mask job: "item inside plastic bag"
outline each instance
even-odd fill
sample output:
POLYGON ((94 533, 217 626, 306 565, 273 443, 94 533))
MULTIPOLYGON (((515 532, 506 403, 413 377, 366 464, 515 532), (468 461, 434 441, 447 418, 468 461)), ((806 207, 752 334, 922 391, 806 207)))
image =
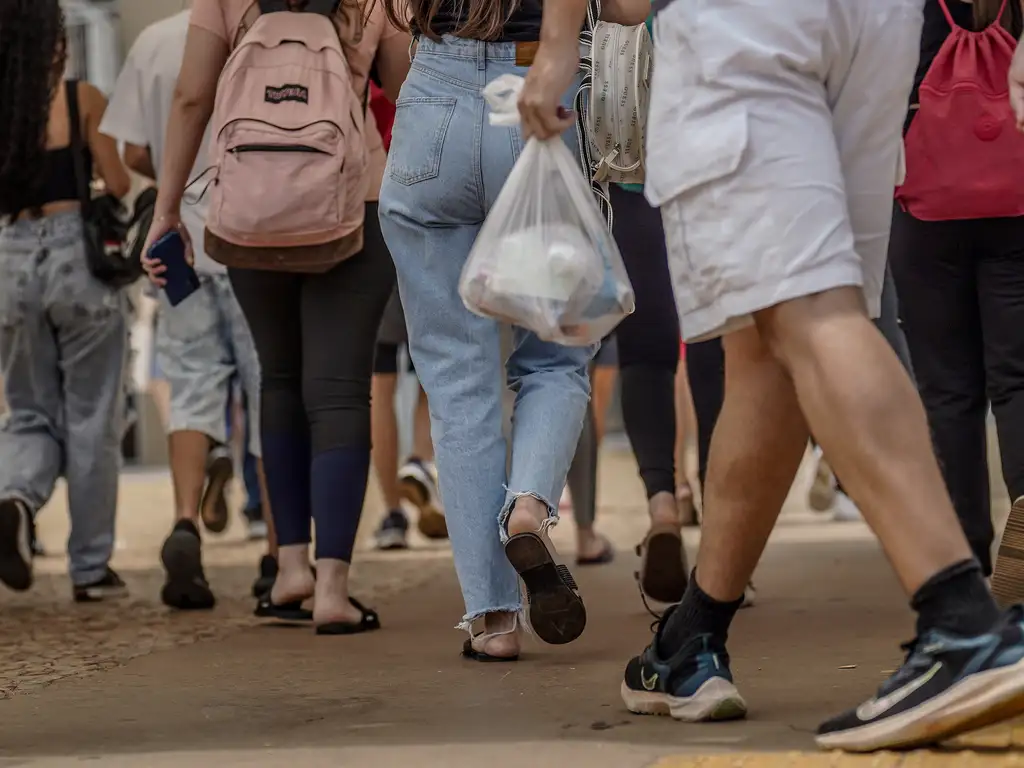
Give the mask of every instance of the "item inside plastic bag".
MULTIPOLYGON (((581 168, 559 136, 546 141, 530 138, 484 222, 461 276, 459 290, 464 303, 471 311, 528 329, 543 340, 574 346, 596 344, 635 308, 634 294, 617 246, 600 213, 581 168)), ((517 103, 524 79, 506 74, 491 82, 483 92, 491 108, 490 124, 505 126, 519 124, 517 103)))

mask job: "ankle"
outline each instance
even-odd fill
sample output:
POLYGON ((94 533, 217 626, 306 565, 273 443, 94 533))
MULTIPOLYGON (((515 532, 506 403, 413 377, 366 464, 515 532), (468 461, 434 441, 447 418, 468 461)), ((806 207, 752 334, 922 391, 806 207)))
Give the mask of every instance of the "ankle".
POLYGON ((666 621, 658 643, 658 653, 664 659, 672 655, 688 643, 691 639, 704 635, 710 635, 724 644, 732 621, 743 602, 743 597, 732 601, 719 601, 707 594, 698 583, 696 570, 694 570, 689 581, 683 599, 666 621))
POLYGON ((660 492, 649 498, 649 514, 652 525, 672 525, 682 527, 676 498, 673 493, 665 492, 660 492))
POLYGON ((500 634, 512 632, 517 628, 517 618, 518 614, 514 612, 493 612, 485 615, 483 621, 484 634, 500 634))
POLYGON ((289 575, 302 575, 307 578, 312 578, 309 569, 309 544, 304 544, 282 546, 278 548, 277 558, 279 573, 289 575))
POLYGON ((549 512, 545 505, 536 497, 526 495, 516 498, 509 514, 507 525, 509 537, 520 533, 538 531, 549 516, 549 512))
POLYGON ((917 631, 919 636, 930 629, 941 629, 965 636, 982 634, 988 631, 999 618, 999 610, 986 584, 979 564, 972 558, 951 565, 939 571, 921 586, 912 597, 911 606, 918 614, 917 631))

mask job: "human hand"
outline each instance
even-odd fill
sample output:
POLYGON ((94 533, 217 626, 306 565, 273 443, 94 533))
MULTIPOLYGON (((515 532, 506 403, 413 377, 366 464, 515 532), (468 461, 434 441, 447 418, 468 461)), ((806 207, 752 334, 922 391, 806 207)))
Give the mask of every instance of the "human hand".
POLYGON ((159 287, 166 285, 166 281, 162 276, 167 267, 158 259, 150 258, 150 250, 154 243, 171 231, 176 231, 182 239, 185 247, 185 260, 191 266, 194 262, 194 255, 190 237, 186 227, 182 224, 179 213, 169 213, 155 216, 146 239, 141 258, 141 263, 150 280, 159 287))
POLYGON ((1024 131, 1024 39, 1018 45, 1009 70, 1009 87, 1010 101, 1015 117, 1018 130, 1024 131))
POLYGON ((572 126, 574 122, 574 113, 562 106, 561 102, 579 70, 579 42, 574 37, 559 41, 551 40, 542 41, 525 79, 524 86, 519 98, 519 107, 524 138, 536 137, 543 140, 560 134, 572 126))

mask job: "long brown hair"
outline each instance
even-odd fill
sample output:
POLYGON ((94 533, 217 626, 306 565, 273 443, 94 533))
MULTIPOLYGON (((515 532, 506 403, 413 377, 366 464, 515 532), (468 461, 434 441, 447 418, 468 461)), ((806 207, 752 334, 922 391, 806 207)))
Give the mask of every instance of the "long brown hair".
POLYGON ((521 0, 383 0, 385 11, 390 22, 399 29, 423 34, 435 40, 440 38, 432 29, 433 20, 443 5, 449 5, 458 17, 465 12, 466 20, 453 31, 455 35, 470 39, 487 41, 499 38, 503 28, 520 4, 521 0))
MULTIPOLYGON (((1003 0, 973 0, 973 5, 975 29, 983 29, 996 21, 1003 0)), ((1016 32, 1013 28, 1014 10, 1012 6, 1017 2, 1019 10, 1019 0, 1007 0, 1005 10, 999 22, 1009 31, 1015 34, 1016 32)))

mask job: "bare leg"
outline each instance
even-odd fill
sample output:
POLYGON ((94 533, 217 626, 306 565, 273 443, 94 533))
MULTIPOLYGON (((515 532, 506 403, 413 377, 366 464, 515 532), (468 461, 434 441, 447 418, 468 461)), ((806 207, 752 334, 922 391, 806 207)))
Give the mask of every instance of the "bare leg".
POLYGON ((431 437, 431 428, 428 401, 426 394, 420 386, 414 417, 413 450, 413 456, 423 461, 433 461, 434 455, 431 437))
POLYGON ((809 435, 790 379, 763 342, 756 328, 748 328, 725 337, 726 374, 725 399, 712 437, 705 494, 705 508, 714 511, 704 516, 697 565, 698 582, 705 593, 722 602, 731 602, 741 598, 759 560, 798 469, 809 435))
POLYGON ((592 386, 591 405, 593 411, 596 443, 599 447, 606 433, 607 415, 610 404, 614 394, 618 373, 617 367, 611 366, 597 366, 592 370, 591 377, 592 386))
POLYGON ((866 315, 861 289, 850 286, 795 300, 758 314, 759 329, 794 381, 801 407, 812 430, 843 484, 880 540, 907 593, 912 594, 932 576, 949 566, 973 557, 952 506, 931 445, 924 409, 904 367, 866 315))
POLYGON ((175 520, 187 519, 199 525, 199 509, 206 480, 206 465, 210 447, 210 439, 205 433, 187 430, 174 432, 169 435, 170 463, 175 501, 175 520))
POLYGON ((398 479, 399 457, 399 430, 394 406, 397 381, 397 374, 375 374, 372 381, 371 411, 372 461, 386 506, 387 510, 401 509, 398 479))

